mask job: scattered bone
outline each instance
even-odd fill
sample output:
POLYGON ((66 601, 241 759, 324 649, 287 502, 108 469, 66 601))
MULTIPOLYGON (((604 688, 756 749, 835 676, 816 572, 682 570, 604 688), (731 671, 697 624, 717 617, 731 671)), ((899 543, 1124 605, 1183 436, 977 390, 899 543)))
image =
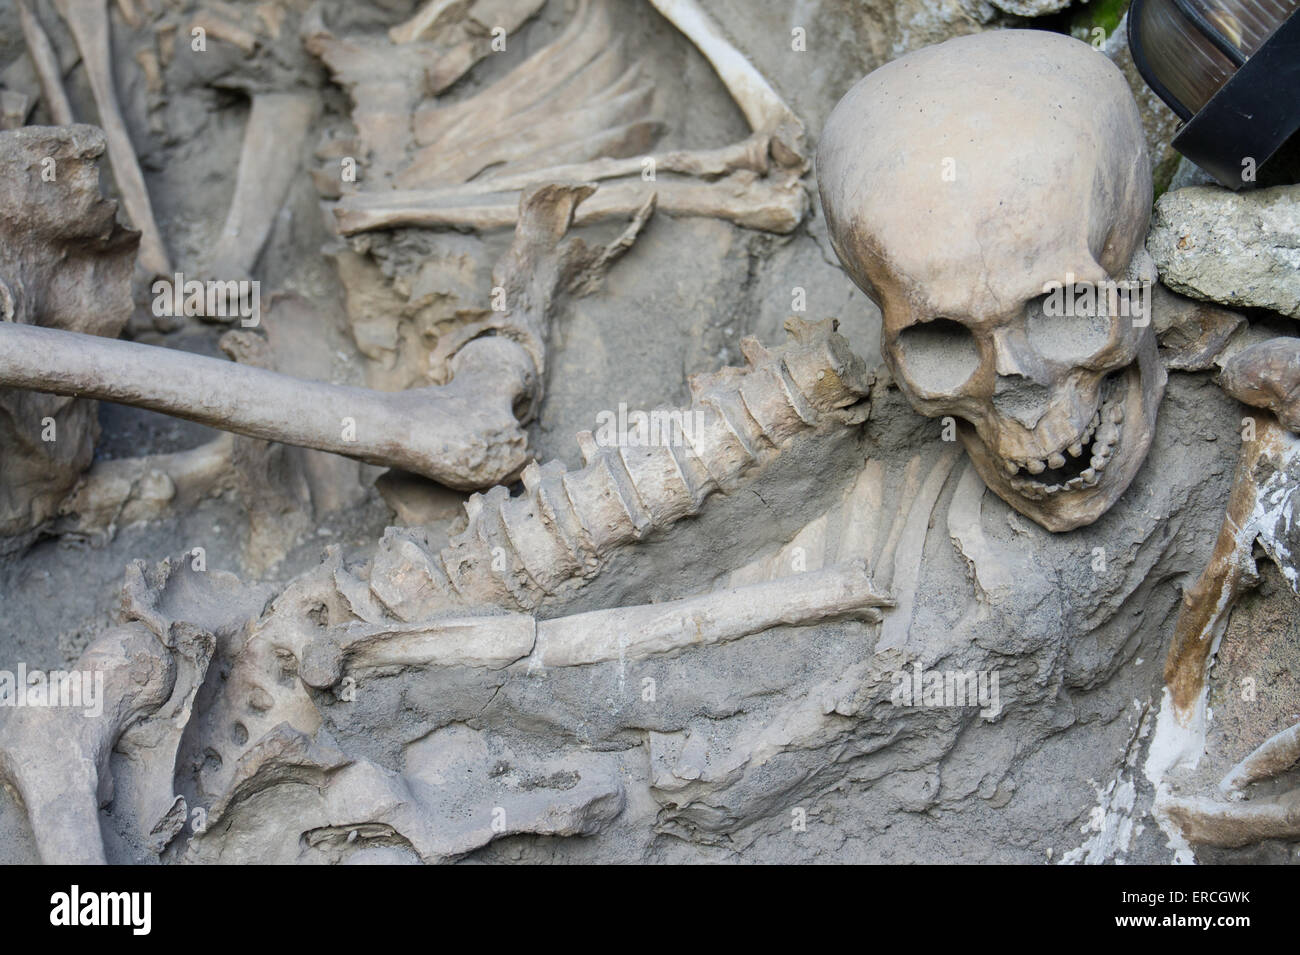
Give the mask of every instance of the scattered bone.
POLYGON ((518 232, 498 278, 511 309, 468 330, 449 352, 454 378, 448 385, 391 393, 300 380, 265 369, 227 363, 179 351, 10 324, 0 325, 0 383, 52 393, 102 398, 170 414, 247 436, 322 450, 420 474, 455 488, 488 487, 518 472, 526 460, 527 437, 515 412, 535 413, 545 366, 545 344, 556 293, 589 290, 632 242, 651 212, 645 205, 624 235, 606 248, 588 249, 580 240, 560 241, 571 223, 574 209, 590 188, 552 184, 527 194, 518 232))
POLYGON ((1244 442, 1222 526, 1205 570, 1185 593, 1166 661, 1164 672, 1172 712, 1178 723, 1185 727, 1203 722, 1208 669, 1236 600, 1257 575, 1253 547, 1257 540, 1285 572, 1293 588, 1297 586, 1297 574, 1288 556, 1295 552, 1289 541, 1294 534, 1290 500, 1300 476, 1300 442, 1269 416, 1260 415, 1255 423, 1255 438, 1244 442))
MULTIPOLYGON (((745 227, 784 234, 794 230, 807 212, 807 196, 797 180, 768 179, 738 174, 713 182, 659 180, 650 184, 637 178, 603 184, 580 209, 575 223, 579 226, 602 220, 629 216, 653 196, 658 209, 670 215, 717 217, 745 227)), ((460 227, 487 230, 509 227, 517 221, 518 193, 471 195, 468 200, 441 190, 431 193, 416 191, 361 193, 343 198, 334 209, 339 231, 344 235, 405 226, 437 228, 460 227)))
POLYGON ((43 27, 31 7, 31 0, 16 0, 21 25, 26 45, 41 87, 41 94, 54 125, 72 125, 73 119, 70 105, 67 99, 62 80, 62 71, 56 54, 43 27))
POLYGON ((233 20, 218 14, 211 6, 207 9, 202 9, 196 13, 190 23, 188 32, 198 29, 203 30, 208 37, 237 46, 246 54, 251 54, 256 48, 258 41, 256 34, 233 20))
POLYGON ((397 44, 411 43, 447 26, 450 22, 462 18, 473 0, 426 0, 419 10, 407 21, 390 29, 388 33, 390 39, 397 44))
POLYGON ((892 600, 876 592, 862 561, 686 599, 647 605, 595 611, 540 622, 537 626, 536 665, 544 667, 575 666, 614 660, 633 660, 736 639, 783 625, 798 626, 854 614, 878 620, 878 608, 892 606, 892 600))
POLYGON ((649 0, 653 5, 696 46, 714 68, 754 131, 772 134, 773 157, 784 166, 801 166, 806 163, 803 124, 750 61, 730 43, 714 20, 707 14, 696 0, 649 0))
POLYGON ((1244 802, 1230 802, 1206 796, 1169 796, 1160 801, 1160 812, 1171 820, 1189 844, 1228 847, 1244 846, 1269 839, 1291 840, 1300 837, 1300 789, 1276 796, 1260 797, 1244 802))
POLYGON ((9 386, 109 400, 166 413, 239 434, 328 451, 379 465, 402 468, 456 487, 474 488, 501 480, 523 465, 525 440, 511 408, 535 386, 528 355, 511 343, 489 338, 470 343, 459 353, 456 378, 450 385, 391 394, 300 380, 276 373, 171 350, 160 356, 156 347, 25 326, 6 325, 0 329, 0 381, 9 386))
POLYGON ((142 48, 136 52, 135 59, 145 77, 147 89, 151 96, 159 96, 164 92, 165 86, 161 65, 156 51, 149 48, 142 48))
POLYGON ((73 35, 89 80, 106 140, 115 178, 127 214, 133 226, 141 232, 139 264, 152 275, 167 275, 170 271, 169 258, 155 219, 146 186, 118 102, 112 74, 107 0, 54 0, 55 6, 73 35))
MULTIPOLYGON (((13 786, 24 803, 42 861, 47 864, 103 864, 105 860, 98 809, 112 799, 113 785, 106 766, 114 745, 125 729, 166 703, 176 682, 176 667, 171 653, 147 627, 137 624, 111 630, 96 640, 76 662, 75 671, 92 674, 92 686, 102 677, 99 716, 76 705, 5 707, 0 718, 0 777, 13 786)), ((203 641, 203 636, 191 630, 176 633, 173 639, 203 641)), ((60 682, 59 693, 72 693, 72 684, 60 682)), ((207 635, 209 655, 212 637, 207 635)), ((28 692, 25 686, 13 692, 28 692)))
POLYGON ((1277 338, 1249 346, 1233 355, 1224 365, 1219 381, 1226 392, 1243 403, 1273 411, 1283 425, 1293 432, 1300 432, 1300 339, 1288 338, 1277 338))
POLYGON ((207 267, 208 274, 225 279, 241 279, 249 275, 267 239, 299 166, 296 160, 303 140, 316 112, 316 97, 297 93, 264 93, 253 96, 251 111, 245 131, 233 196, 227 217, 207 267))
POLYGON ((174 509, 190 509, 205 497, 233 486, 232 456, 235 440, 231 434, 223 436, 191 450, 173 453, 95 462, 60 507, 61 520, 59 526, 61 532, 82 535, 109 533, 116 527, 157 519, 174 509))
POLYGON ((28 115, 33 105, 25 94, 9 89, 2 89, 0 93, 0 131, 16 129, 25 125, 28 115))
POLYGON ((1300 759, 1300 722, 1269 738, 1229 771, 1220 784, 1220 788, 1225 791, 1241 790, 1253 783, 1275 777, 1293 767, 1300 759))

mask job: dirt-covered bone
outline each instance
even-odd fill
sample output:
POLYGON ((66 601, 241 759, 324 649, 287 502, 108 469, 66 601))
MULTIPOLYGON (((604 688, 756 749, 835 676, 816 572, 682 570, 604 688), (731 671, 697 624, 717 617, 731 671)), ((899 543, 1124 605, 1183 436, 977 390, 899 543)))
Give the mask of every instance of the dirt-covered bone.
MULTIPOLYGON (((664 127, 651 111, 654 88, 642 78, 638 63, 626 63, 623 40, 613 34, 608 0, 581 0, 565 32, 505 76, 477 94, 449 104, 435 98, 414 105, 409 81, 396 79, 406 49, 400 44, 387 50, 371 37, 336 38, 320 23, 309 32, 307 42, 352 95, 360 150, 371 158, 357 186, 340 185, 336 174, 318 174, 317 183, 333 198, 338 230, 344 235, 400 227, 497 229, 514 224, 519 191, 539 182, 575 179, 600 182, 599 191, 579 211, 578 224, 631 214, 652 195, 667 214, 717 217, 756 229, 788 234, 804 219, 809 203, 799 179, 808 166, 801 122, 746 57, 727 40, 715 22, 695 2, 655 2, 657 8, 708 58, 754 131, 750 138, 722 149, 671 151, 653 149, 664 127), (656 174, 650 181, 642 177, 650 162, 656 174), (410 102, 410 116, 399 115, 410 102)), ((432 3, 413 22, 452 15, 432 3)))
POLYGON ((951 417, 981 477, 1003 500, 1051 531, 1065 531, 1097 520, 1127 488, 1146 457, 1165 380, 1150 322, 1141 313, 1141 291, 1154 275, 1142 247, 1152 193, 1140 116, 1121 72, 1086 43, 1047 32, 1010 30, 959 38, 906 55, 871 73, 845 95, 827 121, 818 153, 819 184, 833 246, 850 276, 883 310, 882 351, 894 377, 914 408, 928 417, 951 417))
POLYGON ((786 325, 793 341, 770 350, 751 338, 741 343, 748 365, 691 378, 692 405, 682 409, 657 409, 646 417, 645 431, 679 427, 681 440, 629 446, 599 442, 590 431, 576 436, 586 466, 570 473, 558 462, 527 466, 521 474, 526 493, 513 498, 504 486, 471 496, 466 504, 467 526, 438 554, 429 553, 418 542, 419 532, 394 527, 382 543, 370 584, 375 597, 399 620, 416 620, 453 607, 484 605, 533 610, 549 595, 570 591, 597 575, 616 550, 701 511, 714 493, 732 493, 779 457, 796 435, 835 433, 863 421, 873 378, 836 330, 834 320, 816 324, 792 318, 786 325))
POLYGON ((42 24, 33 11, 30 0, 15 0, 26 47, 37 75, 43 100, 54 124, 61 126, 73 124, 73 116, 62 81, 62 77, 57 55, 42 24))
POLYGON ((1243 403, 1273 411, 1283 425, 1293 432, 1300 432, 1300 338, 1278 338, 1251 345, 1234 354, 1224 364, 1220 382, 1226 392, 1243 403))
POLYGON ((169 256, 154 216, 151 202, 118 100, 112 72, 110 32, 107 0, 54 0, 54 4, 74 38, 89 80, 106 140, 115 179, 122 197, 122 203, 133 226, 141 232, 139 264, 151 274, 164 275, 170 273, 169 256))
POLYGON ((591 186, 551 185, 526 193, 515 240, 497 276, 509 309, 464 331, 450 350, 453 380, 445 385, 392 393, 301 380, 261 368, 232 364, 183 352, 14 324, 0 325, 0 384, 59 394, 95 397, 159 411, 244 435, 322 450, 417 473, 459 489, 489 487, 517 473, 527 461, 527 436, 523 428, 540 400, 551 312, 558 294, 593 288, 608 267, 630 246, 650 215, 651 205, 644 205, 623 235, 608 246, 591 249, 579 240, 562 241, 578 203, 591 193, 591 186))

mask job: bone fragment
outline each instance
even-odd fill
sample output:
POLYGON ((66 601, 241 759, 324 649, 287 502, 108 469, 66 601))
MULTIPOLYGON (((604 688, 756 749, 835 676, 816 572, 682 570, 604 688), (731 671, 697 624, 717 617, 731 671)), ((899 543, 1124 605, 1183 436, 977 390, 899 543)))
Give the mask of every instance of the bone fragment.
POLYGON ((758 70, 726 37, 717 23, 703 9, 697 0, 650 0, 653 6, 692 42, 711 64, 755 132, 773 133, 774 157, 785 166, 799 166, 805 162, 803 124, 758 70))
POLYGON ((463 17, 473 0, 427 0, 414 15, 406 21, 390 29, 388 34, 393 43, 402 44, 413 42, 439 30, 449 23, 463 17))
POLYGON ((1226 392, 1243 403, 1273 411, 1284 426, 1293 432, 1300 432, 1300 339, 1282 337, 1248 346, 1235 354, 1225 362, 1219 381, 1226 392))
POLYGON ((1269 738, 1231 769, 1220 783, 1220 788, 1226 791, 1240 790, 1255 782, 1274 777, 1288 770, 1300 760, 1300 722, 1269 738))
POLYGON ((112 75, 109 25, 106 0, 54 0, 56 8, 69 27, 81 55, 92 90, 108 146, 110 159, 124 206, 133 226, 141 232, 139 264, 152 275, 167 275, 170 271, 168 255, 154 216, 150 200, 129 134, 119 106, 112 75))
POLYGON ((27 116, 33 106, 27 95, 14 90, 5 89, 0 91, 0 130, 13 130, 25 125, 27 116))
POLYGON ((613 660, 632 660, 735 639, 783 625, 798 626, 852 614, 880 617, 871 610, 892 605, 891 599, 877 592, 863 564, 859 562, 685 599, 645 605, 590 612, 542 621, 538 625, 537 665, 548 667, 581 665, 613 660))
POLYGON ((69 125, 73 123, 71 108, 64 90, 59 62, 47 35, 32 9, 29 0, 16 0, 19 17, 26 45, 38 78, 43 99, 55 125, 69 125))
POLYGON ((253 96, 251 113, 245 130, 233 197, 226 220, 208 266, 211 275, 225 279, 240 279, 250 274, 286 196, 292 179, 299 169, 297 160, 303 140, 316 111, 316 97, 297 93, 266 93, 253 96))

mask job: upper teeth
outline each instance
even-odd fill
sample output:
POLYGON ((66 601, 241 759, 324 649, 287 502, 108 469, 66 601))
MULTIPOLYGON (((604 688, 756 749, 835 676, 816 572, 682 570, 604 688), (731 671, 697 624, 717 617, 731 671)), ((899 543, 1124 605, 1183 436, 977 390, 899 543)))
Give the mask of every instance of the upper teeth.
POLYGON ((1062 491, 1070 491, 1094 486, 1098 483, 1119 439, 1124 416, 1121 397, 1112 404, 1105 405, 1092 416, 1079 439, 1064 448, 1073 459, 1082 456, 1084 447, 1091 443, 1090 466, 1064 484, 1047 484, 1022 475, 1017 476, 1022 467, 1032 475, 1042 474, 1045 470, 1061 468, 1066 464, 1066 456, 1059 450, 1047 455, 1045 459, 1030 459, 1021 464, 1010 461, 1002 462, 1017 491, 1030 498, 1039 498, 1062 491))

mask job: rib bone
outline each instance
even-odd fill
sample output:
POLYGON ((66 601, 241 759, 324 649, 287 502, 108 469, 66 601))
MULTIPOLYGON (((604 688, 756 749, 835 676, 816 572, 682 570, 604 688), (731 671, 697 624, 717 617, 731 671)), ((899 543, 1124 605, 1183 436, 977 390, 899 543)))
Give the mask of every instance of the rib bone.
POLYGON ((650 0, 653 6, 692 42, 712 65, 754 131, 774 134, 774 157, 784 165, 799 166, 805 162, 802 123, 752 63, 728 41, 718 25, 702 8, 697 0, 650 0))

